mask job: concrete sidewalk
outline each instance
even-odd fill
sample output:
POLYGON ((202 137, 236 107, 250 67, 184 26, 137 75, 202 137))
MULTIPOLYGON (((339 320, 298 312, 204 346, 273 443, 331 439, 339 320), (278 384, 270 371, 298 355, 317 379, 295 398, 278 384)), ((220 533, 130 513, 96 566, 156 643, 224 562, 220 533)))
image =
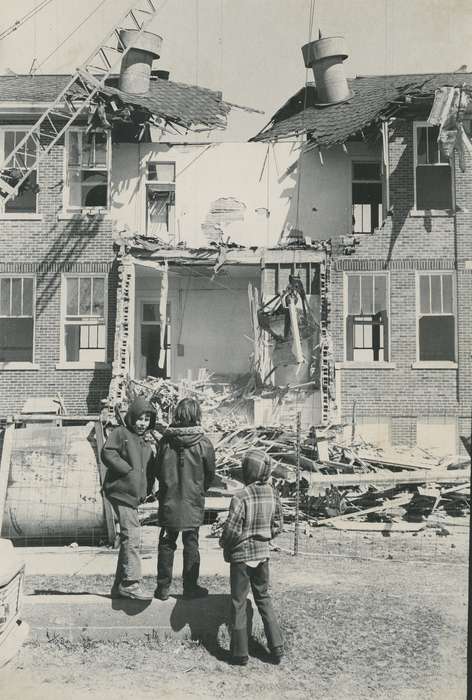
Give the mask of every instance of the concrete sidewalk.
MULTIPOLYGON (((226 594, 211 594, 206 598, 195 600, 184 600, 181 595, 172 596, 166 601, 153 600, 137 601, 122 599, 112 599, 109 595, 109 587, 89 593, 84 585, 85 590, 73 594, 54 590, 47 594, 32 594, 24 597, 23 618, 29 624, 32 638, 39 640, 51 639, 57 636, 75 641, 85 637, 97 640, 113 640, 127 638, 149 639, 170 636, 180 638, 198 637, 202 635, 215 639, 229 623, 230 597, 226 594)), ((26 564, 26 576, 55 576, 62 577, 103 575, 112 577, 115 572, 118 550, 105 547, 66 546, 45 548, 41 547, 17 548, 26 564)), ((224 560, 216 538, 209 538, 210 526, 205 526, 200 529, 201 576, 219 575, 229 578, 229 566, 224 560)), ((157 565, 157 528, 143 528, 141 555, 144 575, 155 576, 157 565)), ((263 626, 253 601, 248 600, 248 619, 254 630, 263 626)), ((174 563, 175 577, 180 577, 182 569, 182 546, 179 540, 174 563)))
MULTIPOLYGON (((108 575, 112 576, 115 572, 118 550, 105 547, 64 546, 66 547, 38 547, 18 548, 17 551, 26 563, 26 575, 63 576, 79 576, 108 575)), ((206 576, 217 574, 224 576, 229 576, 229 565, 224 562, 222 550, 218 547, 218 538, 208 538, 210 526, 203 526, 200 531, 201 575, 206 576)), ((141 552, 143 575, 155 575, 157 568, 157 538, 158 528, 143 528, 143 532, 141 552)), ((179 537, 177 550, 175 555, 174 570, 176 576, 180 576, 182 569, 182 545, 179 537)))

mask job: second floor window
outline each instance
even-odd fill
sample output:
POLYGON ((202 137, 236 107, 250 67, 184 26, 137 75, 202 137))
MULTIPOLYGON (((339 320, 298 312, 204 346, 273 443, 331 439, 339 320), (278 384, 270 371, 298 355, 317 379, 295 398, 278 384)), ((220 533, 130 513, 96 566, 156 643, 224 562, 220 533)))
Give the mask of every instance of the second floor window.
POLYGON ((65 308, 63 330, 63 359, 67 362, 89 363, 106 361, 106 322, 105 317, 106 299, 105 276, 72 276, 65 277, 65 308))
POLYGON ((415 124, 415 146, 414 157, 415 179, 415 205, 417 210, 446 210, 452 208, 452 182, 451 167, 448 159, 441 153, 440 144, 438 143, 439 127, 422 124, 415 124))
POLYGON ((382 220, 382 187, 380 163, 374 162, 364 162, 360 161, 352 163, 352 206, 353 228, 353 233, 372 233, 380 224, 382 220))
POLYGON ((30 277, 20 277, 0 276, 0 363, 7 362, 33 362, 34 330, 34 279, 30 277))
MULTIPOLYGON (((32 214, 37 213, 37 170, 32 170, 25 182, 21 186, 17 196, 8 200, 5 204, 2 204, 2 212, 6 214, 20 214, 25 213, 32 214)), ((27 134, 27 129, 4 129, 0 134, 0 160, 7 158, 27 134)), ((9 164, 9 168, 22 167, 30 168, 34 165, 37 155, 37 148, 33 139, 31 137, 20 149, 15 157, 15 161, 9 164)))
POLYGON ((387 298, 387 275, 380 273, 367 273, 363 274, 349 274, 347 278, 347 305, 346 328, 346 361, 367 362, 388 361, 388 330, 389 326, 387 298))
POLYGON ((146 189, 146 210, 147 214, 146 229, 147 235, 162 238, 166 241, 175 235, 175 163, 171 162, 149 162, 147 166, 146 189))
POLYGON ((92 208, 108 208, 110 163, 109 152, 109 137, 107 133, 96 133, 86 134, 85 131, 71 130, 66 134, 67 196, 67 208, 73 209, 92 208))

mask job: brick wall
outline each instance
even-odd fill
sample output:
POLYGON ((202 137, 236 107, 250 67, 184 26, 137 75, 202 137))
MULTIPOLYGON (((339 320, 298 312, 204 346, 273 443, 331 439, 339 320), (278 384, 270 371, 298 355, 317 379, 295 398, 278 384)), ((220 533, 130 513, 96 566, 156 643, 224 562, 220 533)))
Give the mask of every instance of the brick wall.
POLYGON ((63 395, 68 412, 82 414, 98 412, 101 399, 107 395, 113 354, 116 282, 111 220, 90 219, 85 216, 69 219, 63 219, 63 145, 55 147, 41 163, 38 178, 40 189, 38 205, 41 220, 0 220, 0 272, 16 274, 31 273, 35 275, 36 287, 35 352, 34 361, 38 368, 29 370, 0 370, 0 418, 20 410, 27 397, 52 396, 58 392, 63 395), (61 275, 65 272, 108 272, 108 359, 110 367, 99 369, 78 369, 62 370, 56 369, 60 352, 61 275))
POLYGON ((454 174, 458 212, 440 216, 414 216, 413 141, 413 126, 410 120, 397 120, 391 129, 389 153, 390 161, 390 204, 393 210, 380 231, 364 237, 353 255, 346 257, 335 246, 332 275, 332 330, 337 363, 344 361, 344 295, 345 273, 351 271, 388 271, 390 290, 390 368, 381 369, 337 368, 338 398, 342 420, 350 421, 353 401, 357 400, 357 413, 361 416, 390 416, 392 443, 410 445, 416 442, 416 416, 449 416, 457 418, 460 434, 470 430, 470 415, 472 404, 472 271, 466 261, 472 259, 472 214, 468 211, 472 201, 472 161, 462 173, 456 161, 454 174), (416 274, 418 270, 451 270, 455 276, 457 317, 457 369, 415 369, 417 325, 416 306, 416 274))

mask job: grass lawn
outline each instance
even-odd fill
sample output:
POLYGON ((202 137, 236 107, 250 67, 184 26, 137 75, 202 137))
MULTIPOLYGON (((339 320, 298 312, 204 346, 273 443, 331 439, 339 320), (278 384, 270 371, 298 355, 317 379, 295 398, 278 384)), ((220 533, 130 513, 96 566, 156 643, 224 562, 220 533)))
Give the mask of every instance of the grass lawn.
MULTIPOLYGON (((280 667, 270 664, 262 649, 265 639, 258 637, 248 668, 228 666, 225 654, 229 640, 226 632, 201 640, 154 639, 146 641, 99 642, 85 638, 78 644, 59 639, 42 643, 29 641, 11 666, 0 675, 0 695, 3 700, 108 699, 145 700, 152 698, 273 698, 353 700, 362 699, 461 700, 465 699, 467 614, 467 558, 466 539, 457 539, 450 558, 451 537, 447 546, 422 550, 422 560, 400 561, 401 548, 395 540, 396 557, 375 537, 375 557, 362 560, 343 557, 308 555, 295 558, 281 552, 274 553, 271 566, 273 599, 285 635, 287 655, 280 667)), ((110 577, 35 577, 28 577, 27 592, 66 591, 107 591, 111 583, 110 577)), ((228 593, 228 580, 223 575, 201 579, 213 593, 228 593)), ((345 532, 329 536, 346 543, 345 532)), ((154 589, 153 578, 145 581, 148 590, 154 589)), ((180 592, 180 580, 176 580, 175 592, 180 592)), ((303 542, 307 552, 310 541, 303 542)))

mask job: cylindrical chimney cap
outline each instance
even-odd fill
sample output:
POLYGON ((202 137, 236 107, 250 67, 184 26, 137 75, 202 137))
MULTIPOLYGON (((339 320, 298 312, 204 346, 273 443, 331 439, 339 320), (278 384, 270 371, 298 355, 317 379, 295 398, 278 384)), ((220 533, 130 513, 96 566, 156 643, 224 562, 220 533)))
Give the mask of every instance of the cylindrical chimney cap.
POLYGON ((127 49, 130 45, 133 49, 137 49, 153 55, 153 58, 159 58, 163 40, 161 36, 150 32, 140 32, 137 30, 132 29, 128 30, 120 30, 120 39, 127 49))
POLYGON ((305 66, 313 70, 316 89, 316 104, 320 106, 326 106, 344 102, 351 98, 353 94, 349 87, 344 70, 343 62, 348 55, 344 38, 339 36, 320 38, 303 46, 302 50, 305 66))
POLYGON ((333 37, 327 37, 305 44, 302 48, 302 52, 306 68, 313 66, 314 62, 329 57, 338 56, 341 60, 345 60, 348 56, 346 43, 344 37, 338 36, 333 37))

